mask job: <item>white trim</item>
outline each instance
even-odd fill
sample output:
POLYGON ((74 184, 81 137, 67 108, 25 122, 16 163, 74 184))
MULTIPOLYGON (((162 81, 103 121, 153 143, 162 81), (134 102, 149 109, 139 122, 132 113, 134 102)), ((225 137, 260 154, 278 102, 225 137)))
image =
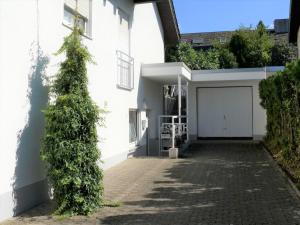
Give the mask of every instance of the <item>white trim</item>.
POLYGON ((191 70, 182 62, 177 62, 173 63, 167 63, 145 64, 142 65, 142 76, 149 79, 165 84, 177 84, 178 74, 185 81, 199 82, 216 81, 232 81, 255 80, 259 80, 266 79, 268 75, 273 74, 284 69, 284 67, 272 67, 250 68, 229 69, 207 70, 191 70))

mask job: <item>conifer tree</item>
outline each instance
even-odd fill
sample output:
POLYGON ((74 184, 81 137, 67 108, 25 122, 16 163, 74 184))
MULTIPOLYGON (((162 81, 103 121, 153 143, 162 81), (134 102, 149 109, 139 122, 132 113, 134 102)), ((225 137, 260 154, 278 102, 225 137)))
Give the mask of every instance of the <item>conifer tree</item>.
POLYGON ((43 147, 41 153, 42 159, 46 162, 48 175, 50 181, 54 192, 54 198, 57 204, 56 214, 67 215, 86 215, 94 211, 102 203, 103 187, 102 183, 103 177, 103 173, 98 164, 100 157, 100 152, 97 146, 98 140, 96 127, 97 123, 101 125, 104 119, 100 116, 102 111, 98 108, 89 95, 88 88, 88 81, 86 64, 92 62, 91 56, 88 50, 81 42, 81 31, 76 22, 74 28, 71 34, 65 38, 62 46, 57 54, 65 54, 66 58, 60 65, 60 69, 52 86, 50 91, 54 98, 48 105, 44 112, 46 121, 45 134, 43 141, 43 147))

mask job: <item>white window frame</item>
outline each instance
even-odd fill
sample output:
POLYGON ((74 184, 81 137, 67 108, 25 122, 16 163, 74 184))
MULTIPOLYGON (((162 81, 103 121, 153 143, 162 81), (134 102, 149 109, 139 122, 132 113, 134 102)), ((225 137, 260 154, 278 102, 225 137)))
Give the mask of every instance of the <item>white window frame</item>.
MULTIPOLYGON (((89 1, 89 18, 86 17, 77 12, 79 16, 80 20, 82 20, 84 23, 84 31, 83 36, 88 38, 92 38, 92 2, 93 4, 92 0, 86 0, 89 1)), ((71 14, 75 17, 76 15, 76 11, 67 5, 65 4, 63 4, 63 20, 62 24, 70 29, 73 29, 74 24, 70 24, 70 22, 65 19, 65 11, 66 11, 71 14)))
POLYGON ((134 58, 121 51, 118 50, 116 54, 117 54, 117 86, 122 89, 131 90, 135 89, 134 88, 134 58))

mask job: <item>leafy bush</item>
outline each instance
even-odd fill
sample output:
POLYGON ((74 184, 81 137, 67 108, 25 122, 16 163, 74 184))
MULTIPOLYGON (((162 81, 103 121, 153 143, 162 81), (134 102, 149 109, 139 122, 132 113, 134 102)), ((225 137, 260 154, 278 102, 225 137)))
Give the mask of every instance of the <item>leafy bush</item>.
POLYGON ((190 43, 182 42, 178 44, 178 45, 167 48, 166 61, 171 62, 183 62, 191 69, 198 69, 198 53, 192 47, 190 43))
POLYGON ((275 44, 272 48, 271 55, 272 53, 272 60, 270 65, 273 66, 284 66, 288 63, 292 61, 297 59, 297 50, 296 46, 293 45, 283 41, 280 42, 275 44))
POLYGON ((218 48, 219 58, 219 66, 221 69, 225 69, 236 68, 238 67, 238 63, 237 63, 235 55, 231 52, 230 51, 227 47, 228 46, 223 46, 218 48))
POLYGON ((42 150, 41 154, 42 158, 46 163, 51 184, 54 190, 54 198, 57 203, 57 208, 56 213, 63 215, 86 215, 92 212, 101 204, 103 191, 102 181, 103 177, 102 171, 97 164, 100 157, 100 153, 97 147, 98 139, 96 128, 98 122, 103 123, 103 118, 99 116, 100 110, 89 96, 87 84, 88 84, 86 62, 92 62, 91 57, 86 47, 82 45, 81 40, 80 31, 76 26, 71 34, 65 38, 62 46, 58 53, 67 55, 65 61, 61 63, 60 68, 51 90, 54 100, 50 102, 45 112, 46 124, 42 150))
POLYGON ((209 49, 211 50, 204 51, 200 51, 198 52, 197 63, 197 68, 195 68, 199 70, 201 69, 203 70, 218 69, 220 68, 219 55, 219 54, 218 50, 214 49, 209 49))
POLYGON ((300 61, 296 61, 287 65, 285 70, 260 82, 260 89, 261 105, 267 110, 267 134, 265 139, 265 143, 282 165, 288 169, 295 178, 300 179, 300 101, 300 61))
POLYGON ((191 44, 186 42, 182 42, 180 43, 174 47, 169 47, 167 50, 167 54, 166 61, 171 62, 184 62, 189 68, 193 70, 208 69, 218 69, 219 67, 219 55, 217 50, 199 51, 194 50, 191 44))

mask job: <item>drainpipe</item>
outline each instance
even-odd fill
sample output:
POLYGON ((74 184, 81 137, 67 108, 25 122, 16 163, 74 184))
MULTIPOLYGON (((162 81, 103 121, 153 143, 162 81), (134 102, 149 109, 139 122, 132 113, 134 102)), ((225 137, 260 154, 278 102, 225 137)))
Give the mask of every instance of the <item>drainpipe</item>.
POLYGON ((187 132, 186 130, 187 134, 186 134, 187 136, 187 143, 189 140, 189 83, 187 80, 186 85, 186 120, 187 132))

